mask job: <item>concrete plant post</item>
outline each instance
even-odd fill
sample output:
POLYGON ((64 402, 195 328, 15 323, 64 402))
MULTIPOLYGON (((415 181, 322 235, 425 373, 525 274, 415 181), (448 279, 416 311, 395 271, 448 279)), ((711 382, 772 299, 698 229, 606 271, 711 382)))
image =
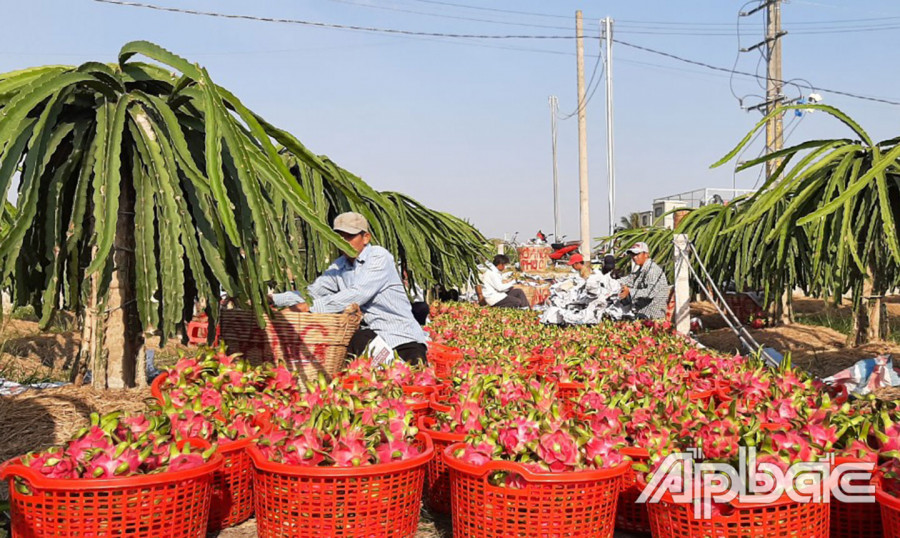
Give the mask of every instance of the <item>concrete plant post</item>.
POLYGON ((680 334, 687 335, 690 331, 690 262, 688 248, 689 248, 687 234, 674 234, 674 296, 675 300, 674 323, 676 331, 680 334))

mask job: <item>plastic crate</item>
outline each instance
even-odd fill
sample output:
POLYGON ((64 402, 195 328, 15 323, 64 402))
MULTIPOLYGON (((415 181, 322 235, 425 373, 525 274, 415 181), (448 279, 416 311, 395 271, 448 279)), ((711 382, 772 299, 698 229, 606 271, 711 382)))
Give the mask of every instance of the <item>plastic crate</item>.
POLYGON ((750 504, 732 502, 730 514, 724 515, 714 515, 709 518, 695 518, 693 503, 676 503, 667 492, 658 503, 649 503, 650 527, 654 538, 682 538, 692 536, 709 536, 719 538, 829 538, 829 504, 824 502, 812 503, 795 502, 785 495, 775 502, 763 504, 750 504))
MULTIPOLYGON (((104 479, 49 479, 21 463, 20 458, 15 458, 0 467, 0 480, 8 480, 12 519, 11 526, 13 538, 35 538, 69 536, 87 537, 174 538, 201 538, 206 535, 210 506, 210 497, 213 475, 223 464, 222 456, 215 453, 207 463, 190 470, 104 479), (24 493, 13 485, 17 478, 25 483, 30 493, 24 493)), ((201 440, 190 440, 191 444, 199 448, 208 448, 209 444, 201 440)))
MULTIPOLYGON (((620 495, 616 513, 616 530, 634 533, 646 534, 650 533, 649 513, 646 504, 636 502, 641 493, 642 489, 637 479, 637 475, 630 464, 623 478, 623 487, 620 495)), ((630 457, 633 463, 646 463, 649 459, 649 453, 646 449, 629 447, 622 450, 622 454, 630 457)))
POLYGON ((447 514, 451 512, 450 476, 449 470, 444 462, 443 450, 455 443, 462 442, 465 438, 465 434, 441 432, 433 430, 435 420, 429 417, 424 417, 419 419, 418 425, 419 429, 430 437, 434 445, 435 455, 433 459, 428 462, 427 469, 424 503, 434 513, 447 514))
POLYGON ((516 462, 492 461, 480 466, 470 465, 453 456, 453 451, 465 445, 457 442, 444 450, 444 461, 450 469, 453 528, 454 538, 494 538, 528 536, 544 536, 588 538, 610 538, 613 534, 617 502, 624 474, 629 466, 626 462, 612 469, 558 473, 532 473, 516 462), (523 478, 526 486, 519 488, 493 486, 488 479, 497 471, 515 473, 523 478))
POLYGON ((416 536, 420 513, 420 508, 427 463, 433 456, 433 444, 426 434, 419 434, 418 439, 423 449, 422 454, 405 461, 356 467, 302 467, 269 462, 255 446, 248 449, 254 465, 255 506, 258 536, 262 538, 326 538, 377 537, 403 538, 416 536))

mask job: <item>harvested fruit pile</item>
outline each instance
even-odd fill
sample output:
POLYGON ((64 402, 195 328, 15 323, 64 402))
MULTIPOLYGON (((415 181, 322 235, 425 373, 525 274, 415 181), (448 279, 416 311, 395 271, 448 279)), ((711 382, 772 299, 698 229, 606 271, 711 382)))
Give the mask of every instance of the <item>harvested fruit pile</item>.
MULTIPOLYGON (((162 477, 224 458, 225 466, 212 470, 210 493, 224 509, 203 512, 210 528, 223 528, 245 521, 255 509, 260 536, 279 536, 305 528, 333 536, 414 536, 421 498, 433 512, 452 513, 455 536, 554 534, 577 536, 609 536, 613 528, 671 537, 689 532, 675 523, 701 524, 678 511, 692 510, 668 496, 656 505, 635 504, 636 497, 670 455, 698 448, 701 462, 722 464, 763 483, 772 470, 834 454, 843 462, 877 462, 880 496, 900 495, 900 412, 895 404, 870 400, 845 401, 788 364, 774 371, 752 358, 714 354, 673 333, 668 326, 646 322, 567 328, 541 326, 533 313, 464 305, 435 304, 430 327, 429 366, 411 367, 399 361, 379 369, 364 358, 352 361, 340 376, 303 385, 284 366, 254 366, 222 349, 205 349, 181 360, 153 384, 157 403, 146 416, 102 416, 65 446, 30 454, 17 463, 45 477, 90 485, 90 478, 162 477), (757 467, 747 467, 738 455, 749 446, 757 450, 757 467), (334 498, 318 498, 315 510, 309 503, 325 482, 334 498)), ((848 537, 863 531, 847 522, 867 510, 866 524, 881 526, 878 505, 788 505, 783 496, 792 485, 774 484, 770 492, 788 515, 774 522, 729 502, 714 503, 706 534, 737 513, 755 530, 801 523, 810 529, 849 529, 848 537)), ((21 494, 34 493, 33 474, 17 475, 3 470, 21 494)), ((14 524, 29 525, 28 507, 13 499, 14 524)))

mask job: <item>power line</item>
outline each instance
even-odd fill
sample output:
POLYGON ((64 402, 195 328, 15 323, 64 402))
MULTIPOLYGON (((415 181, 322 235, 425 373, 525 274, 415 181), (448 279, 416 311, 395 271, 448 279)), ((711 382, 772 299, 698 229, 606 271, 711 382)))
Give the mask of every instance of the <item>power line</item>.
POLYGON ((570 19, 570 16, 547 13, 530 12, 486 7, 466 4, 462 4, 438 0, 413 0, 418 2, 430 4, 461 8, 485 11, 520 15, 546 17, 564 19, 570 19))
POLYGON ((333 2, 369 8, 420 15, 433 17, 468 21, 513 26, 553 29, 574 31, 574 26, 569 26, 547 25, 495 20, 453 15, 448 14, 422 11, 395 6, 371 4, 352 0, 329 0, 333 2))
POLYGON ((583 102, 579 102, 577 107, 573 112, 562 117, 560 119, 564 121, 569 119, 575 116, 585 109, 599 86, 602 79, 605 68, 605 65, 602 61, 602 38, 600 39, 601 46, 598 52, 597 59, 587 86, 590 88, 593 83, 593 87, 583 102), (598 69, 601 65, 603 63, 603 68, 600 72, 600 77, 596 77, 598 69), (596 84, 594 84, 595 76, 596 78, 596 84))
MULTIPOLYGON (((739 71, 709 64, 704 62, 689 59, 670 53, 653 49, 616 39, 615 38, 613 41, 624 46, 665 57, 681 62, 699 66, 709 69, 717 71, 740 74, 753 77, 757 79, 766 78, 757 74, 739 71)), ((853 93, 825 88, 818 88, 821 91, 853 98, 893 105, 900 106, 900 101, 861 95, 853 93)), ((784 84, 785 81, 778 81, 784 84)))
MULTIPOLYGON (((92 0, 95 2, 123 6, 194 15, 275 23, 295 24, 320 28, 381 33, 399 36, 426 37, 454 39, 478 39, 489 40, 522 39, 547 40, 573 39, 586 36, 566 35, 509 35, 487 34, 466 34, 431 32, 349 25, 302 20, 218 13, 160 6, 150 4, 120 0, 92 0)), ((616 39, 613 42, 638 50, 665 57, 681 62, 699 66, 716 71, 739 74, 757 79, 765 78, 758 74, 739 71, 685 58, 674 54, 616 39)), ((853 98, 886 104, 900 106, 900 101, 861 95, 849 92, 819 87, 820 91, 853 98)), ((533 52, 550 52, 535 50, 533 52)))
POLYGON ((463 39, 532 39, 541 40, 574 39, 580 36, 572 35, 508 35, 486 34, 466 34, 414 31, 408 30, 350 25, 303 20, 221 13, 161 6, 150 4, 120 0, 93 0, 94 2, 185 14, 233 19, 248 20, 262 22, 294 24, 321 28, 401 35, 463 39))

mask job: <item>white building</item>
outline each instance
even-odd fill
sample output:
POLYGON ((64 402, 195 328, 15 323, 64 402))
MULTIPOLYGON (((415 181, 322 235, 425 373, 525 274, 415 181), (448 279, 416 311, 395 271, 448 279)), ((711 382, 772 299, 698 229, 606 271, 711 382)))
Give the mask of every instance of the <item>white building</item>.
MULTIPOLYGON (((744 189, 730 189, 704 188, 655 199, 653 203, 652 218, 652 225, 665 227, 673 230, 675 226, 675 210, 682 208, 689 209, 695 209, 711 203, 727 203, 741 196, 749 194, 755 191, 744 189)), ((643 212, 640 220, 644 226, 644 216, 648 212, 643 212)))

